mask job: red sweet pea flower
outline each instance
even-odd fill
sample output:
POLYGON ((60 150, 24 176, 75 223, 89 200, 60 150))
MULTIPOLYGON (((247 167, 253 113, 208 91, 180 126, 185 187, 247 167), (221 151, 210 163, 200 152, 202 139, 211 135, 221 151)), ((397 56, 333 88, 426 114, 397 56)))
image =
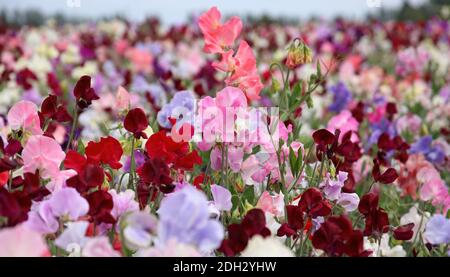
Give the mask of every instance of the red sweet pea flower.
POLYGON ((83 109, 91 105, 92 101, 100 98, 96 95, 94 88, 91 88, 91 77, 89 76, 83 75, 77 82, 74 88, 73 92, 75 97, 77 101, 77 104, 79 108, 83 109))
POLYGON ((119 142, 114 138, 110 136, 101 138, 99 142, 90 141, 87 146, 85 150, 88 162, 94 163, 99 164, 97 163, 107 164, 114 169, 118 169, 122 167, 122 164, 119 162, 123 153, 123 150, 119 142))
POLYGON ((29 211, 31 207, 33 201, 40 201, 46 196, 50 194, 50 191, 46 187, 41 185, 40 178, 38 171, 35 173, 24 173, 24 177, 18 176, 13 179, 13 187, 18 189, 13 192, 14 197, 16 198, 24 210, 29 211))
POLYGON ((394 182, 398 177, 398 175, 395 169, 393 168, 388 168, 382 175, 380 172, 380 166, 378 160, 379 159, 374 159, 374 166, 372 171, 372 175, 375 181, 385 184, 389 184, 394 182))
POLYGON ((323 199, 321 191, 316 188, 310 188, 304 192, 298 204, 299 209, 306 213, 313 218, 320 216, 328 216, 331 212, 331 206, 329 202, 323 199))
POLYGON ((124 126, 126 130, 134 134, 135 138, 139 139, 139 138, 143 137, 143 138, 147 139, 147 135, 143 132, 148 126, 148 123, 147 118, 144 111, 143 110, 139 108, 135 108, 135 109, 130 110, 126 116, 124 122, 124 126))
POLYGON ((340 256, 344 253, 345 243, 351 236, 352 232, 352 222, 344 215, 339 216, 333 216, 328 218, 313 235, 312 239, 312 243, 315 248, 320 249, 326 252, 330 256, 340 256))
POLYGON ((169 164, 175 163, 179 158, 185 155, 189 152, 189 144, 186 142, 180 142, 178 143, 174 141, 167 135, 165 131, 159 131, 151 136, 147 141, 145 147, 150 158, 158 158, 164 161, 169 164))
POLYGON ((323 250, 329 256, 341 256, 344 254, 353 257, 368 256, 372 252, 368 251, 365 251, 363 245, 363 233, 359 230, 353 230, 351 221, 344 215, 339 216, 333 216, 328 218, 312 236, 312 243, 315 248, 323 250))
POLYGON ((16 83, 22 87, 23 89, 28 90, 32 88, 32 86, 31 82, 33 81, 37 81, 38 79, 36 75, 30 70, 27 68, 25 68, 17 72, 16 77, 16 83))
POLYGON ((382 234, 388 232, 389 226, 389 222, 388 215, 383 209, 378 207, 378 195, 372 193, 368 193, 362 197, 358 207, 359 212, 364 215, 365 219, 365 226, 364 235, 368 236, 373 234, 378 237, 382 234))
POLYGON ((155 158, 156 159, 148 159, 137 171, 138 174, 143 182, 150 185, 163 186, 161 185, 171 186, 173 181, 173 180, 170 176, 170 170, 165 162, 159 159, 155 158))
POLYGON ((196 150, 193 150, 192 152, 180 158, 175 162, 174 167, 180 169, 188 170, 192 170, 195 164, 200 165, 202 164, 202 160, 200 156, 198 154, 196 150))
POLYGON ((3 187, 0 187, 0 217, 4 217, 7 219, 6 224, 7 227, 11 227, 16 225, 28 219, 27 211, 22 207, 17 199, 9 192, 3 187))
POLYGON ((113 209, 113 200, 111 195, 107 192, 102 190, 98 190, 89 194, 86 198, 89 204, 89 211, 88 213, 91 217, 92 221, 97 224, 101 223, 105 223, 114 224, 116 221, 111 214, 111 210, 113 209))
POLYGON ((239 253, 244 250, 247 246, 249 239, 255 235, 260 235, 266 237, 270 235, 270 230, 266 226, 265 216, 263 211, 259 209, 253 209, 246 213, 244 218, 240 224, 232 224, 228 226, 228 239, 224 239, 218 251, 222 252, 227 256, 233 256, 239 253))
POLYGON ((394 237, 397 240, 410 240, 413 236, 414 233, 412 229, 414 228, 414 223, 410 223, 408 224, 402 225, 398 227, 393 231, 394 237))
POLYGON ((67 122, 72 121, 72 118, 67 111, 66 107, 63 105, 58 105, 58 100, 56 96, 54 95, 50 95, 42 102, 40 114, 45 119, 53 119, 59 122, 67 122))
POLYGON ((303 228, 304 226, 304 214, 300 207, 293 205, 287 205, 286 208, 288 222, 281 225, 277 231, 277 236, 281 237, 285 236, 289 237, 294 236, 294 238, 297 234, 297 231, 303 228))
POLYGON ((103 183, 105 175, 103 168, 98 164, 92 162, 88 162, 86 158, 75 151, 69 150, 64 161, 65 168, 75 170, 78 174, 68 179, 66 182, 68 186, 76 188, 79 193, 83 193, 87 192, 90 188, 100 187, 103 183))

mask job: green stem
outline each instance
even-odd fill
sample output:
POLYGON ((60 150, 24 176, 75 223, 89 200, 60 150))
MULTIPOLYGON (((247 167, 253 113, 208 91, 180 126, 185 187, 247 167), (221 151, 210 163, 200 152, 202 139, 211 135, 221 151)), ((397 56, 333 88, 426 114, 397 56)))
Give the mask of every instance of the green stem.
POLYGON ((132 136, 131 151, 130 171, 129 176, 129 181, 128 188, 132 188, 134 187, 134 183, 135 165, 134 149, 135 147, 135 140, 134 136, 132 136))
POLYGON ((77 107, 73 108, 75 109, 74 114, 74 118, 72 123, 71 130, 69 137, 69 139, 66 148, 66 153, 70 148, 71 144, 74 137, 75 130, 77 126, 78 122, 78 111, 77 107))

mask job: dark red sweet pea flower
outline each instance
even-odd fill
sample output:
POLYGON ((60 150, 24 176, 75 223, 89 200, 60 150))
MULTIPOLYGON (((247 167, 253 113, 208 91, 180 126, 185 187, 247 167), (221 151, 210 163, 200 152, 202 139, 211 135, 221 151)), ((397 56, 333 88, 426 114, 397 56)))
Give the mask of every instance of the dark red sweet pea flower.
POLYGON ((279 228, 277 231, 277 236, 278 236, 282 237, 286 235, 287 237, 296 236, 298 231, 304 227, 304 213, 301 208, 295 205, 287 205, 286 207, 287 219, 287 223, 283 223, 279 228))
POLYGON ((364 250, 364 247, 363 232, 359 230, 353 230, 351 234, 347 240, 344 247, 344 252, 347 256, 352 257, 367 257, 373 252, 368 250, 364 250))
POLYGON ((320 129, 316 131, 312 134, 314 141, 317 145, 330 145, 334 142, 335 138, 334 134, 329 131, 326 129, 320 129))
POLYGON ((116 139, 110 136, 101 138, 99 142, 90 141, 87 146, 85 150, 88 162, 95 163, 107 164, 113 169, 120 169, 123 165, 119 162, 122 156, 123 152, 120 142, 116 139))
POLYGON ((62 90, 58 80, 55 74, 51 72, 47 73, 47 84, 54 94, 58 96, 62 94, 62 90))
POLYGON ((323 199, 322 192, 316 188, 310 188, 305 191, 302 195, 298 205, 299 209, 304 212, 313 218, 320 216, 328 216, 331 212, 331 206, 329 202, 323 199))
POLYGON ((28 90, 32 88, 32 86, 31 82, 33 81, 37 81, 38 79, 36 75, 30 70, 28 68, 24 68, 16 73, 16 83, 23 88, 23 89, 28 90))
POLYGON ((87 107, 91 104, 93 100, 98 100, 99 98, 96 94, 94 89, 91 86, 91 77, 86 75, 83 75, 77 82, 74 88, 73 92, 75 97, 77 101, 77 104, 80 109, 83 109, 87 107))
POLYGON ((394 182, 398 177, 398 175, 395 169, 393 168, 388 168, 382 175, 380 172, 380 165, 377 159, 374 159, 374 164, 372 172, 372 175, 375 181, 385 184, 389 184, 394 182))
POLYGON ((410 223, 408 224, 402 225, 396 228, 393 232, 394 238, 397 240, 409 240, 413 237, 414 231, 413 233, 414 223, 410 223))
POLYGON ((259 209, 253 209, 248 211, 240 224, 230 224, 228 227, 228 238, 223 240, 221 245, 218 251, 222 252, 227 256, 233 256, 239 253, 244 250, 247 246, 249 240, 255 235, 260 235, 264 237, 270 236, 270 230, 266 226, 265 216, 263 211, 259 209))
POLYGON ((379 237, 384 233, 388 232, 389 228, 389 220, 388 215, 383 209, 378 207, 378 196, 374 193, 369 192, 361 198, 358 208, 359 212, 364 215, 365 219, 365 226, 364 235, 369 236, 373 234, 378 237, 379 237))
POLYGON ((138 167, 137 172, 140 178, 139 178, 137 186, 137 193, 139 202, 141 207, 145 207, 150 199, 151 202, 158 192, 169 193, 173 191, 175 187, 173 180, 170 175, 170 170, 166 163, 159 159, 153 159, 149 158, 139 169, 138 167))
POLYGON ((50 192, 45 186, 41 185, 39 173, 37 170, 35 173, 25 173, 23 178, 19 176, 13 179, 14 187, 19 189, 13 191, 12 193, 24 210, 29 211, 31 207, 33 201, 40 201, 46 196, 50 194, 50 192))
POLYGON ((111 214, 111 210, 113 209, 113 200, 111 195, 107 192, 102 190, 98 190, 89 194, 86 198, 89 204, 89 210, 88 214, 91 216, 91 220, 97 224, 102 223, 114 224, 116 221, 111 214))
POLYGON ((45 98, 41 105, 41 108, 40 115, 44 117, 44 119, 53 119, 59 122, 68 122, 72 121, 72 118, 64 105, 59 105, 58 102, 57 96, 53 95, 49 95, 47 98, 45 98))
POLYGON ((319 229, 313 234, 312 239, 312 243, 315 248, 323 250, 328 256, 340 256, 344 254, 347 240, 351 237, 353 231, 351 222, 345 214, 340 216, 332 216, 326 219, 324 223, 322 223, 319 229))
POLYGON ((147 139, 147 135, 143 132, 148 126, 148 121, 144 111, 143 110, 139 108, 134 108, 136 109, 131 109, 126 116, 124 120, 124 126, 126 130, 132 133, 133 133, 134 137, 138 139, 142 137, 143 138, 147 139))
POLYGON ((27 213, 28 211, 22 207, 17 199, 11 193, 7 191, 4 187, 0 186, 0 217, 6 218, 6 227, 11 227, 16 225, 24 221, 26 221, 28 217, 27 213))

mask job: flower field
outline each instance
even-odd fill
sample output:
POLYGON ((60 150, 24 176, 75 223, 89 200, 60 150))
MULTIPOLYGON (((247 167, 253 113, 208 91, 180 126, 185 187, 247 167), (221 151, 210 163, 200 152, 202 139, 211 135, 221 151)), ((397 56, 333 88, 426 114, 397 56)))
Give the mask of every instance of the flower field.
POLYGON ((225 18, 217 8, 213 7, 185 24, 165 26, 153 18, 138 24, 118 19, 76 24, 57 25, 51 22, 40 27, 0 28, 0 256, 139 257, 213 257, 230 256, 253 257, 265 256, 282 257, 409 257, 450 256, 450 230, 450 22, 436 18, 421 22, 332 20, 311 20, 296 24, 248 22, 236 16, 225 18))

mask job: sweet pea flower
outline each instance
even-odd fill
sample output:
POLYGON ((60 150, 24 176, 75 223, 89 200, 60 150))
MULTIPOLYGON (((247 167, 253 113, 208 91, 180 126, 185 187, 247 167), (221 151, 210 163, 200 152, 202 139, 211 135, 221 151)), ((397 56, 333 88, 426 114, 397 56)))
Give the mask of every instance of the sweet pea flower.
POLYGON ((44 134, 40 126, 40 121, 38 113, 38 109, 36 105, 32 102, 23 100, 16 103, 9 111, 7 117, 9 125, 13 130, 18 130, 22 128, 25 132, 29 132, 32 135, 39 135, 44 134))
POLYGON ((217 7, 213 7, 200 16, 198 20, 198 24, 204 36, 205 42, 204 51, 207 53, 223 53, 225 48, 229 48, 233 46, 234 42, 239 35, 241 31, 242 27, 242 22, 239 17, 233 16, 228 21, 223 24, 220 23, 221 18, 221 14, 217 7))
POLYGON ((143 211, 136 211, 126 216, 121 224, 125 226, 123 230, 124 237, 126 245, 131 249, 135 249, 146 248, 150 246, 153 241, 157 228, 157 219, 151 214, 147 212, 143 211))
POLYGON ((28 172, 33 173, 37 170, 39 170, 42 177, 45 178, 52 178, 57 176, 60 172, 59 168, 61 163, 65 158, 65 154, 60 145, 53 139, 46 136, 36 135, 29 138, 22 152, 22 156, 24 164, 24 172, 28 172))
POLYGON ((338 138, 341 142, 343 135, 347 133, 348 131, 352 131, 351 140, 353 142, 358 142, 359 140, 358 136, 356 135, 358 132, 359 125, 358 121, 354 118, 349 110, 343 110, 338 114, 331 118, 327 126, 327 130, 334 134, 335 130, 340 129, 342 135, 338 138))
POLYGON ((116 100, 116 104, 115 106, 117 110, 124 110, 129 108, 130 104, 130 94, 126 89, 121 86, 120 85, 117 91, 116 96, 115 102, 116 100))
POLYGON ((66 187, 68 188, 63 188, 53 193, 49 199, 39 202, 34 203, 28 215, 28 219, 25 224, 31 229, 44 234, 56 233, 60 225, 58 221, 59 218, 66 220, 77 220, 78 218, 87 214, 89 210, 89 205, 86 199, 83 198, 76 190, 77 189, 66 187))
POLYGON ((231 194, 229 190, 224 187, 217 185, 211 185, 211 191, 213 198, 213 203, 216 208, 220 211, 230 211, 232 207, 231 196, 231 194))
POLYGON ((414 223, 414 226, 412 230, 413 232, 413 237, 408 241, 412 241, 418 234, 419 231, 421 234, 424 230, 430 216, 430 213, 426 212, 424 214, 420 215, 418 212, 418 204, 416 204, 410 208, 409 211, 400 218, 400 225, 405 225, 410 223, 414 223))
POLYGON ((278 239, 273 237, 262 238, 264 237, 257 235, 251 238, 248 243, 247 247, 242 251, 241 256, 244 257, 294 257, 294 253, 278 239))
POLYGON ((81 221, 77 222, 68 222, 64 230, 55 240, 55 245, 62 249, 63 249, 69 252, 76 252, 71 254, 78 256, 82 253, 78 253, 88 240, 89 239, 86 235, 87 230, 89 225, 89 223, 85 221, 81 221))
POLYGON ((123 215, 128 212, 132 212, 139 211, 139 206, 138 202, 134 200, 135 198, 135 192, 130 189, 117 193, 116 189, 112 189, 107 192, 112 196, 114 205, 112 210, 111 211, 111 215, 116 219, 118 219, 123 215))
POLYGON ((171 239, 175 239, 179 242, 196 246, 199 251, 204 252, 209 252, 219 247, 224 235, 223 226, 216 220, 209 218, 208 207, 208 202, 206 196, 198 190, 192 187, 185 187, 166 196, 161 202, 158 212, 160 221, 158 227, 158 235, 159 243, 165 244, 171 239))
POLYGON ((203 256, 191 245, 180 243, 174 239, 170 239, 165 245, 152 247, 145 249, 141 249, 136 252, 135 257, 198 257, 203 256))
POLYGON ((256 205, 256 208, 262 209, 265 213, 269 213, 275 216, 279 217, 283 215, 284 213, 284 196, 280 191, 280 194, 277 194, 273 196, 267 191, 264 191, 261 195, 256 205))
POLYGON ((189 91, 178 91, 174 96, 168 104, 164 105, 157 115, 158 124, 167 129, 172 128, 173 124, 170 119, 176 119, 176 127, 180 126, 184 123, 188 123, 193 125, 193 119, 196 108, 196 101, 193 92, 189 91))
POLYGON ((350 212, 356 210, 358 207, 360 200, 359 196, 355 193, 341 193, 341 194, 338 200, 337 199, 337 204, 341 206, 348 212, 350 212))
POLYGON ((447 219, 444 215, 436 214, 431 217, 426 225, 426 229, 424 235, 425 240, 432 244, 446 244, 450 243, 450 219, 447 219))
POLYGON ((0 257, 36 257, 49 256, 49 251, 47 245, 43 236, 39 233, 27 228, 23 223, 12 228, 5 228, 0 230, 0 257))
POLYGON ((101 237, 97 237, 89 239, 86 243, 82 251, 81 255, 84 257, 120 257, 121 255, 120 253, 114 250, 110 243, 108 238, 103 236, 101 237))

